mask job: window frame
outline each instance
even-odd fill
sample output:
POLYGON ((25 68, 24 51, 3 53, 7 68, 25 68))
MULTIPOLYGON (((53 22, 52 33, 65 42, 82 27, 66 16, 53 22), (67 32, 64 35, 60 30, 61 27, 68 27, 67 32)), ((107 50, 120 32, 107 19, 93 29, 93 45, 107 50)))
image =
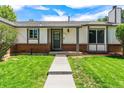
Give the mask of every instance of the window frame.
POLYGON ((88 37, 88 43, 91 44, 105 44, 105 29, 101 28, 92 28, 90 29, 89 30, 90 33, 90 30, 94 30, 96 34, 96 38, 94 39, 96 39, 96 43, 90 43, 89 41, 90 37, 89 36, 91 35, 88 34, 89 39, 88 37), (99 30, 103 30, 104 32, 104 42, 102 43, 98 43, 98 32, 99 30))
POLYGON ((28 29, 28 38, 29 38, 29 40, 38 40, 38 37, 39 35, 38 35, 39 34, 39 28, 30 28, 28 29), (33 34, 31 38, 31 32, 30 31, 32 30, 33 31, 33 34), (35 31, 36 31, 36 35, 35 35, 35 31), (36 37, 35 37, 36 36, 36 37))

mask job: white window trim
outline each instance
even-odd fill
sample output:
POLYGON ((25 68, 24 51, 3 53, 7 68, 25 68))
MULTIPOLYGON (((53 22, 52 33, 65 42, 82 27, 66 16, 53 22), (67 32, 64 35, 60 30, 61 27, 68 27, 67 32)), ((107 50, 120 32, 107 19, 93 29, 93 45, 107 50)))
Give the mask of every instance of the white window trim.
POLYGON ((29 40, 37 40, 38 38, 38 30, 40 29, 36 28, 29 28, 28 31, 29 37, 28 35, 29 40), (34 38, 34 30, 37 30, 37 38, 34 38), (30 30, 33 30, 33 38, 30 37, 30 30))
POLYGON ((89 31, 91 30, 95 30, 96 32, 96 43, 88 43, 91 44, 106 44, 106 32, 105 28, 90 28, 89 31), (104 43, 98 43, 97 38, 97 31, 99 30, 104 30, 104 43))

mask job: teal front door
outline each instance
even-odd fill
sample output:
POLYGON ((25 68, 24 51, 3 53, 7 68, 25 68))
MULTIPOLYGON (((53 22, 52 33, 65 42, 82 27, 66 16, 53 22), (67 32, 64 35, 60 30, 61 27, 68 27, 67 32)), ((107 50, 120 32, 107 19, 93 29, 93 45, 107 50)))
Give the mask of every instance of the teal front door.
POLYGON ((56 30, 52 30, 52 49, 55 50, 61 50, 61 30, 54 29, 56 30))

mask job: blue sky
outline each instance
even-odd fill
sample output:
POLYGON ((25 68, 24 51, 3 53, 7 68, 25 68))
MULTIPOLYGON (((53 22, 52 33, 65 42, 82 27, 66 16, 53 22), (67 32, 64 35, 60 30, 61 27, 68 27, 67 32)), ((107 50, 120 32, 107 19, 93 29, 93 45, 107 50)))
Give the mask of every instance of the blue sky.
MULTIPOLYGON (((66 5, 12 5, 13 8, 16 13, 17 17, 17 20, 20 21, 26 21, 30 19, 32 19, 36 21, 64 21, 68 20, 68 16, 70 16, 70 19, 73 21, 84 21, 95 20, 102 17, 107 16, 108 12, 112 9, 112 6, 110 5, 99 5, 91 6, 93 5, 82 6, 66 5)), ((118 6, 123 8, 124 8, 124 6, 118 6)))

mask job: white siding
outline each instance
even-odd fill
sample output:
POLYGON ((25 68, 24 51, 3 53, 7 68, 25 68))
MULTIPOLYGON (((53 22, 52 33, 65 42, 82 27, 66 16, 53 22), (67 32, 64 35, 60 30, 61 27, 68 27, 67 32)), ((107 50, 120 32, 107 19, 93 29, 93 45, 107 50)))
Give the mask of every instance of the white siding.
POLYGON ((47 28, 40 28, 40 44, 47 44, 47 28))
MULTIPOLYGON (((63 44, 76 44, 76 28, 69 28, 69 32, 68 33, 67 28, 64 28, 63 31, 63 44)), ((18 33, 16 43, 21 44, 26 44, 27 42, 27 28, 17 28, 18 33)), ((108 29, 108 44, 120 44, 120 43, 117 39, 115 34, 116 30, 116 27, 112 26, 109 26, 108 29)), ((84 44, 88 43, 88 36, 87 38, 88 34, 88 31, 87 26, 83 26, 83 27, 79 29, 79 42, 80 44, 84 44)), ((40 44, 47 44, 47 28, 40 28, 40 44)), ((92 28, 102 28, 106 29, 106 26, 90 26, 90 30, 92 28)), ((29 40, 29 43, 35 44, 38 43, 38 40, 29 40)))
POLYGON ((94 28, 95 29, 97 28, 100 29, 98 28, 102 29, 106 29, 106 26, 89 26, 89 28, 94 28))
POLYGON ((67 30, 68 28, 63 28, 63 44, 76 44, 76 28, 69 28, 69 33, 67 30))
MULTIPOLYGON (((26 44, 27 42, 27 28, 17 28, 18 33, 16 43, 21 43, 26 44)), ((47 28, 40 28, 40 39, 39 37, 40 44, 47 44, 47 28)), ((28 44, 38 44, 38 40, 33 40, 31 38, 28 42, 30 43, 28 44)))
POLYGON ((83 27, 79 29, 79 44, 87 44, 88 42, 88 26, 83 26, 83 27))
POLYGON ((38 40, 37 40, 33 39, 35 40, 31 39, 33 40, 29 39, 28 43, 31 44, 38 44, 38 40))
POLYGON ((18 32, 16 43, 23 43, 23 44, 27 43, 27 29, 25 28, 17 28, 17 32, 18 32))
POLYGON ((119 42, 116 37, 116 27, 111 27, 113 26, 109 27, 108 28, 108 44, 119 44, 119 42))

